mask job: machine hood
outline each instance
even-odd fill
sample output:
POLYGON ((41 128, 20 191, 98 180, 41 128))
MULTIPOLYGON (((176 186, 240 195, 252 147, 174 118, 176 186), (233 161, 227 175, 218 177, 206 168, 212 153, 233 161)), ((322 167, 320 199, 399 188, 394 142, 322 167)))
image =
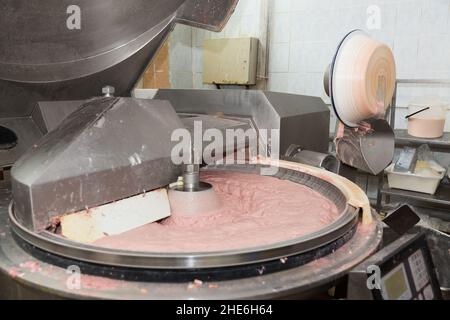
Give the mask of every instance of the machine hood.
POLYGON ((30 115, 37 101, 62 100, 80 100, 99 95, 103 86, 108 85, 115 86, 117 96, 127 96, 150 61, 176 22, 187 24, 216 31, 221 30, 236 6, 237 0, 83 0, 74 1, 46 0, 0 0, 0 9, 0 95, 2 102, 0 109, 0 117, 21 117, 30 115), (79 17, 79 28, 72 26, 74 15, 79 17))

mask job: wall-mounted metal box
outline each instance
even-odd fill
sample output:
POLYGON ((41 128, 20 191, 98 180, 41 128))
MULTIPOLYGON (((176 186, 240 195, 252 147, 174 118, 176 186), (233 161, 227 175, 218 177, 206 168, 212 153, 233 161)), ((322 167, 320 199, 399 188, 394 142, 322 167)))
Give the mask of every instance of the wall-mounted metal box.
POLYGON ((258 39, 254 38, 240 38, 226 39, 213 39, 204 41, 204 50, 203 82, 207 84, 252 85, 256 85, 256 78, 258 50, 258 39))

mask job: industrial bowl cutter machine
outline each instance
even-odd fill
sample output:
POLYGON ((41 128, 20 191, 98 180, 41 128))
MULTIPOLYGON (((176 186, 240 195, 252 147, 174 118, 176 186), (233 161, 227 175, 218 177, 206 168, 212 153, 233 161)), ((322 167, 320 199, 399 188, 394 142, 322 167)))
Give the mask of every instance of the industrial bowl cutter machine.
POLYGON ((367 196, 353 183, 324 169, 300 163, 324 165, 326 158, 319 155, 328 151, 329 109, 320 98, 258 91, 220 90, 158 90, 152 99, 131 98, 130 93, 145 68, 176 23, 182 23, 215 31, 221 30, 236 6, 237 0, 130 0, 72 1, 81 8, 82 26, 78 31, 67 28, 67 3, 59 0, 0 0, 0 124, 1 128, 0 153, 0 298, 215 299, 308 297, 331 287, 353 268, 375 252, 381 243, 382 224, 373 217, 367 196), (319 231, 280 243, 220 252, 158 253, 111 249, 71 241, 55 234, 50 221, 59 214, 83 210, 168 186, 182 173, 182 167, 171 162, 171 133, 178 128, 194 129, 196 121, 202 121, 203 129, 241 129, 253 131, 262 151, 253 161, 242 165, 209 165, 206 170, 261 174, 262 167, 277 166, 276 179, 287 180, 311 188, 333 203, 339 211, 339 217, 319 231), (274 138, 261 135, 262 130, 279 130, 274 138), (272 158, 275 143, 285 161, 272 158), (81 286, 73 284, 78 275, 81 286))

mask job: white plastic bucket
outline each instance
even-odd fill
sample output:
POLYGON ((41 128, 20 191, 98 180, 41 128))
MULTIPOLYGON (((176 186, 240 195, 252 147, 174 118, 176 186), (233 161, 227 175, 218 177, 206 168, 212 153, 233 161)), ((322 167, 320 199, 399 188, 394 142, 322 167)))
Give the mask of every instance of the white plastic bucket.
POLYGON ((431 100, 412 103, 409 107, 409 114, 413 114, 425 108, 429 107, 430 109, 413 116, 408 119, 408 131, 409 135, 420 138, 426 138, 430 139, 442 137, 444 133, 447 110, 449 106, 435 99, 429 99, 431 100))

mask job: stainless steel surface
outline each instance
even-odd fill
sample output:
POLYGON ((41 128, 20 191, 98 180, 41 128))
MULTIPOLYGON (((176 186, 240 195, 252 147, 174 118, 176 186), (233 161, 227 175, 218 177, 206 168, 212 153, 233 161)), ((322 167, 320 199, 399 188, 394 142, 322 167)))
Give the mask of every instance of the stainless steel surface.
POLYGON ((183 168, 183 179, 181 188, 176 188, 178 191, 193 192, 203 191, 212 188, 212 186, 208 184, 200 182, 200 164, 202 164, 202 157, 199 153, 195 148, 195 142, 193 146, 191 143, 190 154, 190 158, 188 163, 184 163, 183 168))
POLYGON ((406 147, 400 152, 400 154, 398 160, 396 160, 394 170, 396 172, 411 173, 415 172, 416 167, 418 159, 417 149, 406 147))
MULTIPOLYGON (((55 254, 78 260, 107 265, 140 268, 154 268, 159 269, 212 268, 250 264, 277 259, 299 254, 320 247, 341 237, 352 229, 358 221, 359 210, 348 205, 345 197, 339 189, 324 180, 296 171, 285 169, 280 169, 276 177, 282 179, 286 179, 312 188, 335 203, 340 213, 339 217, 332 223, 317 232, 285 242, 262 247, 223 252, 205 253, 175 254, 136 252, 108 249, 72 242, 45 231, 39 232, 31 230, 17 219, 15 207, 11 204, 10 211, 10 218, 13 230, 22 238, 34 246, 55 254)), ((233 166, 231 167, 208 167, 208 170, 231 170, 259 174, 260 168, 253 166, 233 166)))
POLYGON ((326 70, 324 74, 323 84, 325 92, 329 98, 330 96, 330 79, 331 69, 331 65, 329 65, 326 70))
MULTIPOLYGON (((103 86, 108 83, 115 87, 118 96, 127 96, 149 61, 167 35, 170 30, 173 17, 171 17, 153 30, 150 30, 151 35, 147 36, 149 42, 141 49, 132 54, 126 59, 122 60, 126 53, 116 51, 117 57, 111 57, 115 60, 111 66, 107 59, 101 63, 93 62, 94 67, 90 67, 91 61, 85 65, 86 69, 77 66, 73 67, 75 78, 68 80, 63 80, 66 72, 72 78, 71 66, 61 66, 61 75, 55 70, 42 71, 43 75, 48 74, 56 78, 47 80, 33 80, 36 82, 25 82, 26 80, 33 81, 32 71, 26 69, 16 68, 24 73, 23 80, 0 80, 0 88, 2 103, 0 110, 0 117, 21 117, 30 115, 37 101, 68 100, 80 100, 99 95, 103 86), (89 74, 77 74, 78 70, 82 72, 89 72, 89 74), (96 70, 99 65, 105 70, 96 70), (109 63, 104 67, 102 63, 109 63)), ((84 64, 84 59, 78 62, 84 64)), ((49 66, 57 66, 56 63, 49 66)), ((96 19, 100 21, 104 19, 96 19)))
POLYGON ((171 154, 174 143, 170 141, 173 131, 183 127, 176 113, 167 101, 147 100, 139 100, 128 98, 97 98, 88 101, 79 109, 64 120, 60 126, 47 135, 15 163, 12 172, 12 181, 16 214, 19 221, 30 230, 41 231, 47 227, 52 217, 78 211, 119 200, 167 185, 176 180, 180 172, 179 168, 173 164, 171 154))
MULTIPOLYGON (((427 242, 437 274, 438 279, 444 299, 449 300, 450 296, 448 294, 450 290, 450 256, 447 249, 450 248, 450 236, 447 234, 439 231, 430 226, 427 226, 421 222, 421 225, 415 227, 408 232, 408 234, 417 234, 424 233, 426 237, 427 242)), ((401 237, 393 230, 388 228, 384 228, 383 233, 383 239, 384 247, 396 241, 401 237)))
POLYGON ((427 206, 438 206, 442 208, 450 209, 450 185, 441 185, 437 190, 436 194, 432 195, 425 194, 411 191, 396 189, 390 189, 386 183, 380 191, 381 195, 398 198, 404 201, 407 199, 409 204, 415 202, 427 206))
POLYGON ((236 6, 239 0, 186 0, 182 7, 178 11, 177 22, 189 25, 196 27, 218 32, 222 30, 236 6))
MULTIPOLYGON (((220 131, 222 137, 226 137, 227 130, 231 130, 235 132, 243 130, 245 132, 250 132, 246 141, 241 141, 240 139, 236 139, 236 141, 224 141, 223 146, 223 150, 215 150, 216 152, 210 155, 205 153, 203 155, 203 161, 206 163, 212 163, 219 158, 220 158, 218 152, 224 155, 229 154, 234 154, 235 151, 247 148, 254 146, 258 146, 257 128, 253 122, 252 119, 244 116, 230 116, 222 113, 218 114, 212 114, 208 115, 202 114, 191 114, 179 113, 179 115, 183 124, 190 133, 192 138, 196 136, 196 127, 201 127, 202 137, 208 130, 212 129, 216 132, 220 131)), ((212 141, 203 141, 203 150, 209 146, 212 141)), ((258 154, 258 150, 251 150, 257 154, 258 154)))
POLYGON ((218 31, 223 27, 237 4, 237 0, 96 0, 79 0, 69 3, 58 0, 1 0, 0 5, 0 84, 0 117, 21 117, 30 115, 37 101, 62 100, 83 100, 98 95, 104 85, 108 84, 115 87, 118 96, 127 96, 144 69, 176 22, 184 23, 218 31), (78 6, 81 17, 80 29, 69 27, 68 23, 72 18, 68 10, 73 5, 78 6))
POLYGON ((211 184, 200 181, 200 166, 192 164, 185 165, 183 176, 182 186, 177 186, 172 189, 176 191, 187 192, 202 192, 210 190, 214 187, 211 184))
POLYGON ((385 120, 367 120, 373 130, 365 132, 364 130, 356 130, 352 128, 346 128, 343 137, 338 139, 336 143, 337 149, 337 157, 345 164, 371 174, 376 175, 382 172, 385 168, 391 164, 394 157, 395 147, 395 138, 393 130, 385 120))
POLYGON ((385 120, 371 120, 367 122, 371 125, 373 132, 361 140, 361 152, 369 170, 373 175, 377 175, 380 173, 391 164, 394 158, 395 148, 395 136, 393 130, 385 120))
POLYGON ((450 148, 450 132, 444 133, 443 137, 436 139, 429 139, 413 137, 409 135, 407 130, 397 129, 396 131, 395 129, 396 145, 399 147, 409 146, 413 147, 417 147, 421 145, 425 144, 429 145, 431 149, 438 151, 449 152, 450 148))
POLYGON ((33 111, 31 116, 31 120, 37 125, 42 133, 46 134, 54 130, 72 113, 80 108, 86 102, 84 101, 60 101, 38 102, 35 107, 33 111))
MULTIPOLYGON (((80 211, 165 186, 175 181, 181 170, 171 162, 171 152, 175 142, 171 141, 173 132, 185 126, 196 137, 197 122, 201 123, 202 134, 209 128, 219 129, 226 138, 228 129, 249 130, 249 139, 226 141, 223 152, 228 153, 251 146, 251 155, 264 154, 264 150, 274 157, 279 145, 282 153, 292 142, 313 150, 326 150, 328 146, 329 110, 319 98, 271 93, 258 91, 225 90, 207 91, 185 90, 161 90, 155 97, 170 101, 179 113, 181 121, 168 101, 118 98, 96 98, 84 102, 75 101, 54 103, 39 103, 33 113, 33 118, 43 133, 50 132, 13 167, 12 177, 17 215, 19 221, 32 230, 41 231, 47 227, 51 218, 58 215, 80 211), (272 129, 279 130, 273 135, 272 129)), ((203 141, 203 147, 209 144, 203 141)))
POLYGON ((292 145, 286 153, 286 159, 290 161, 298 162, 304 164, 324 169, 334 173, 339 173, 339 162, 336 157, 330 154, 320 153, 312 151, 307 150, 303 150, 297 145, 292 145))
POLYGON ((188 289, 191 282, 170 283, 158 282, 115 280, 108 278, 107 272, 102 276, 95 277, 81 274, 81 290, 71 290, 67 285, 70 275, 65 267, 53 265, 44 260, 38 260, 19 243, 14 239, 7 215, 7 208, 10 201, 10 193, 3 189, 0 193, 0 284, 2 288, 0 292, 0 298, 18 299, 61 298, 69 298, 84 299, 88 298, 103 299, 257 299, 300 297, 308 297, 320 290, 329 288, 352 268, 360 263, 377 250, 382 238, 382 225, 376 221, 372 224, 363 228, 358 228, 356 233, 345 245, 328 256, 302 266, 270 274, 262 272, 260 276, 229 281, 209 282, 205 278, 203 285, 197 288, 188 289), (36 264, 41 271, 35 272, 22 266, 28 262, 36 264))
MULTIPOLYGON (((401 236, 396 233, 391 229, 386 228, 383 233, 383 248, 349 272, 347 287, 347 299, 352 300, 374 300, 374 292, 367 287, 368 271, 369 266, 379 266, 383 269, 383 265, 393 263, 394 266, 402 262, 402 259, 407 262, 408 255, 413 254, 419 247, 428 246, 429 252, 422 249, 423 258, 427 261, 431 260, 435 270, 425 270, 425 272, 436 272, 437 275, 427 274, 427 279, 434 288, 439 291, 439 284, 443 290, 448 288, 450 274, 449 269, 450 256, 445 248, 449 248, 450 240, 449 236, 428 228, 414 227, 408 233, 401 236)), ((439 292, 434 292, 435 297, 439 292)))
MULTIPOLYGON (((256 129, 264 129, 269 130, 269 138, 271 129, 278 129, 280 133, 278 142, 280 147, 279 154, 283 155, 292 144, 300 145, 304 149, 324 153, 328 152, 328 143, 330 116, 330 111, 321 98, 315 97, 249 90, 174 90, 164 89, 157 92, 154 99, 168 100, 178 113, 188 113, 212 115, 222 114, 251 119, 256 129)), ((258 133, 262 149, 272 144, 265 136, 258 133)))
POLYGON ((445 292, 447 292, 447 297, 450 290, 450 237, 449 235, 430 228, 422 228, 426 233, 428 242, 428 246, 430 250, 433 257, 433 261, 435 265, 438 278, 441 288, 445 292))
POLYGON ((408 234, 403 236, 395 241, 387 245, 383 242, 384 247, 355 268, 351 270, 348 276, 346 300, 358 300, 356 301, 364 300, 366 301, 375 300, 374 295, 374 291, 369 288, 368 283, 368 271, 371 266, 377 266, 381 267, 387 260, 391 259, 394 254, 398 254, 407 244, 409 244, 419 236, 415 235, 408 234))
POLYGON ((199 189, 200 187, 200 169, 199 165, 192 164, 188 164, 187 166, 186 164, 183 174, 183 189, 187 191, 195 191, 199 189))

